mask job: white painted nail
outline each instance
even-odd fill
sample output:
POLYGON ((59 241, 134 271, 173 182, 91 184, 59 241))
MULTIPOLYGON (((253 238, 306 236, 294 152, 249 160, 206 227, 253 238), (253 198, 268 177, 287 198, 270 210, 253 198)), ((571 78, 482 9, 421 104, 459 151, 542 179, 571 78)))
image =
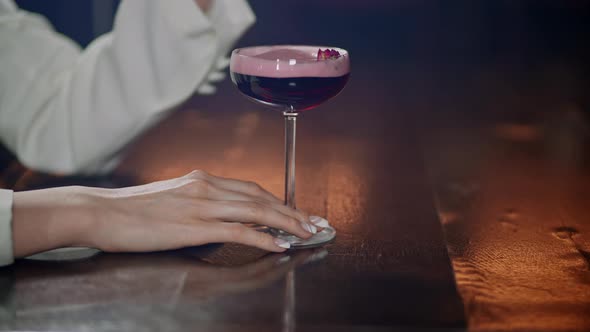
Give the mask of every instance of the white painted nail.
POLYGON ((274 241, 276 245, 282 248, 289 249, 291 246, 292 245, 288 242, 284 240, 279 238, 275 238, 274 241))
POLYGON ((310 221, 318 227, 323 228, 329 227, 330 226, 328 221, 325 219, 321 217, 317 216, 311 216, 310 219, 310 221))
POLYGON ((310 228, 311 228, 311 232, 312 234, 316 234, 317 233, 317 229, 316 226, 309 224, 310 228))
POLYGON ((314 226, 310 224, 305 222, 301 222, 302 228, 303 228, 308 232, 314 234, 318 233, 317 232, 317 228, 314 226))

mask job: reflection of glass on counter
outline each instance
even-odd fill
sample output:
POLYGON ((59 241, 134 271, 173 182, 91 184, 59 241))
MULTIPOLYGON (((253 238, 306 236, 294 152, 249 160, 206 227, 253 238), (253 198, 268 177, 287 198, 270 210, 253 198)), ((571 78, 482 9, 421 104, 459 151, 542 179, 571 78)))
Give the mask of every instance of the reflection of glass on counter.
MULTIPOLYGON (((249 263, 237 266, 223 266, 210 264, 196 259, 188 252, 143 254, 102 254, 86 260, 59 262, 24 260, 11 269, 0 274, 0 328, 15 328, 36 329, 35 321, 54 322, 53 328, 71 328, 70 323, 77 327, 86 321, 105 320, 135 320, 137 316, 148 317, 145 323, 155 327, 153 319, 171 320, 190 311, 186 304, 194 306, 202 303, 206 309, 214 301, 224 302, 232 298, 271 286, 299 266, 322 259, 328 254, 322 247, 316 250, 303 250, 286 254, 271 254, 249 263), (116 315, 109 318, 100 315, 116 315)), ((224 313, 204 313, 199 319, 211 320, 224 313)))

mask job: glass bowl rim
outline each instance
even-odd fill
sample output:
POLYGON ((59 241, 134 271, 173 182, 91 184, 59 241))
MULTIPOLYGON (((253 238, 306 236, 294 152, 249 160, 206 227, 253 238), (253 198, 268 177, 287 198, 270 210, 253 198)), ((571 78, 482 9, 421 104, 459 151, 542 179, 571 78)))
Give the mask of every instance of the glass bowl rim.
MULTIPOLYGON (((280 47, 289 48, 299 48, 303 47, 308 48, 313 48, 325 50, 326 49, 330 49, 338 51, 340 53, 340 57, 349 57, 349 52, 345 49, 337 47, 329 46, 310 45, 298 44, 278 44, 274 45, 265 45, 247 46, 234 49, 231 54, 231 57, 237 56, 241 57, 250 58, 256 58, 258 54, 256 55, 250 55, 237 53, 241 50, 260 48, 280 47)), ((274 61, 276 60, 262 59, 260 60, 274 61)), ((287 58, 281 61, 289 61, 287 58)))

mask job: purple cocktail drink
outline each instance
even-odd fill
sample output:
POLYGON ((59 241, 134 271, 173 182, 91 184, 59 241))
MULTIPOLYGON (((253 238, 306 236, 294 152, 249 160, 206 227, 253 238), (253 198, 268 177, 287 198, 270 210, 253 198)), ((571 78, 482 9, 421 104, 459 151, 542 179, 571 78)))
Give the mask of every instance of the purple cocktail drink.
POLYGON ((289 109, 298 112, 308 110, 315 107, 338 94, 346 85, 349 75, 349 67, 346 54, 334 59, 317 59, 318 48, 309 48, 306 52, 300 48, 290 48, 283 46, 253 48, 262 53, 258 54, 251 48, 237 51, 237 55, 232 60, 231 74, 232 80, 243 94, 261 103, 283 110, 289 109), (257 54, 248 58, 239 55, 244 54, 257 54))

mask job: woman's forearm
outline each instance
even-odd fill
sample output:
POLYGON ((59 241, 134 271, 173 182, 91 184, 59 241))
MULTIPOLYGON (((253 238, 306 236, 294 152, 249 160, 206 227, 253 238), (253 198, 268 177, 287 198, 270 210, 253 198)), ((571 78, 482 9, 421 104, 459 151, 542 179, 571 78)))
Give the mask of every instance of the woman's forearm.
POLYGON ((14 256, 18 258, 57 248, 70 246, 85 245, 85 241, 92 215, 92 204, 89 198, 91 188, 75 187, 64 187, 51 189, 21 192, 14 192, 12 225, 13 233, 13 244, 14 256))

